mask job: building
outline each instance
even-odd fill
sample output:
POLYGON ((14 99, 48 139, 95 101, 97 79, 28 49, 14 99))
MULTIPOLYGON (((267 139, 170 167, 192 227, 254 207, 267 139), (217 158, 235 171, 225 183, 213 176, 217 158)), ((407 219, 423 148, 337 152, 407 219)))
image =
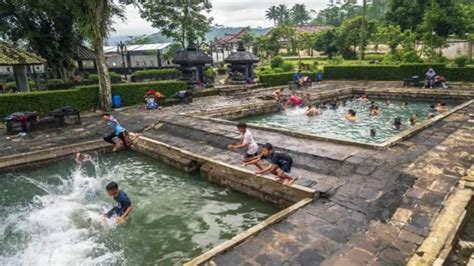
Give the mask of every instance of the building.
POLYGON ((211 44, 212 56, 214 62, 220 62, 218 63, 224 62, 224 59, 228 57, 231 53, 237 51, 239 44, 243 35, 247 34, 247 28, 243 28, 237 33, 231 34, 227 33, 222 37, 217 39, 211 44))

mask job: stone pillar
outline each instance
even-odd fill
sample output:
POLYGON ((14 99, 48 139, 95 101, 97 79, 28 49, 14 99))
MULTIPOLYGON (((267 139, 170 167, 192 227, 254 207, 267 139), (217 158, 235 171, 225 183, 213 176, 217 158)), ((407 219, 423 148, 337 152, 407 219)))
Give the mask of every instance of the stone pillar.
POLYGON ((162 64, 161 51, 159 50, 157 50, 157 65, 160 70, 162 68, 162 64))
POLYGON ((31 91, 30 90, 27 77, 27 66, 25 65, 14 65, 13 68, 15 80, 17 88, 18 91, 27 92, 31 91))

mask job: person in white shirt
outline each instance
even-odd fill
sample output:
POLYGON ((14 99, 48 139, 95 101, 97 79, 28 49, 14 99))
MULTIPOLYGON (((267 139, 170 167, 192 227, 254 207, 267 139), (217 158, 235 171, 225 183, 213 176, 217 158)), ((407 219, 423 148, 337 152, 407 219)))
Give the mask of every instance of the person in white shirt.
MULTIPOLYGON (((244 163, 250 161, 257 156, 258 156, 258 145, 250 132, 247 128, 247 125, 244 123, 238 123, 237 128, 240 133, 240 139, 239 143, 233 144, 228 145, 228 149, 232 151, 236 151, 239 149, 246 147, 247 149, 246 153, 244 156, 244 160, 241 162, 244 163)), ((258 168, 260 168, 260 165, 257 165, 258 168)))

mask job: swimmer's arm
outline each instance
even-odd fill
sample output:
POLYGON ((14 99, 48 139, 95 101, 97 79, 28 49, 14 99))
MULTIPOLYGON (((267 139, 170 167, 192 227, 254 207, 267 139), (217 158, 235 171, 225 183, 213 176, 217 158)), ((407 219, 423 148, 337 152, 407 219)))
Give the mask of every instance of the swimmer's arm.
POLYGON ((121 223, 125 222, 125 221, 128 217, 132 210, 132 207, 131 206, 127 208, 123 215, 118 218, 119 223, 121 223))

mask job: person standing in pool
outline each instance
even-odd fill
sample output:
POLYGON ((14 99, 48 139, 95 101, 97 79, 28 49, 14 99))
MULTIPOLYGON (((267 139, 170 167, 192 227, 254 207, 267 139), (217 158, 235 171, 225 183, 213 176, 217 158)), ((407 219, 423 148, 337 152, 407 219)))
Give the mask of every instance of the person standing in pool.
POLYGON ((108 211, 104 216, 106 218, 110 218, 115 215, 118 216, 117 221, 119 224, 123 224, 129 216, 132 210, 132 204, 126 193, 118 189, 118 184, 115 182, 110 182, 106 187, 107 192, 109 196, 113 197, 113 198, 117 203, 117 205, 108 211))
MULTIPOLYGON (((233 151, 237 151, 238 149, 246 147, 247 151, 242 162, 243 163, 245 163, 258 156, 258 145, 250 131, 247 128, 247 124, 242 122, 237 125, 237 128, 240 134, 240 139, 239 143, 235 144, 230 144, 228 145, 228 149, 233 151)), ((255 165, 260 169, 261 169, 261 165, 255 165)))
POLYGON ((287 154, 279 152, 274 152, 272 144, 266 143, 263 147, 261 155, 248 162, 244 163, 244 166, 252 164, 256 164, 263 159, 269 161, 270 165, 263 169, 256 171, 255 174, 260 175, 271 173, 277 177, 279 182, 283 182, 289 185, 293 184, 297 179, 290 176, 293 161, 292 157, 287 154))

